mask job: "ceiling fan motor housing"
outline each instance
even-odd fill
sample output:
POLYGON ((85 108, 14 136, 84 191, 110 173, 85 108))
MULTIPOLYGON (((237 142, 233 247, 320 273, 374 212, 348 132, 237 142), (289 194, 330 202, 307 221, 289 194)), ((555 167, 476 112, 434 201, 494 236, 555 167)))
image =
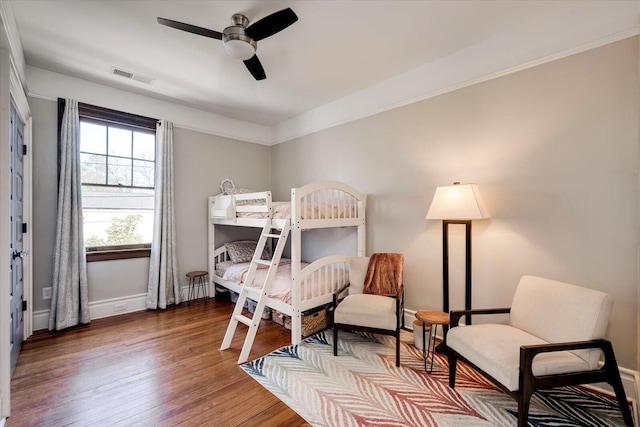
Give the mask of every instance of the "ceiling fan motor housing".
POLYGON ((231 19, 232 25, 224 29, 223 34, 222 41, 225 47, 226 52, 233 57, 242 60, 246 60, 252 58, 255 54, 257 48, 257 44, 255 40, 246 34, 246 26, 250 23, 247 17, 241 14, 234 14, 231 19))

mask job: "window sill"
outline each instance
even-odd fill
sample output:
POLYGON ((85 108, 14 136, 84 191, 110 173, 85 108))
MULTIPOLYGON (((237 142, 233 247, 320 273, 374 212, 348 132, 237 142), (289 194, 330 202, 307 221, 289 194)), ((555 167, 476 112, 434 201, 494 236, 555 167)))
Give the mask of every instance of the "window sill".
POLYGON ((137 248, 133 249, 106 250, 98 251, 86 251, 86 261, 91 262, 115 260, 151 257, 150 256, 151 248, 137 248))

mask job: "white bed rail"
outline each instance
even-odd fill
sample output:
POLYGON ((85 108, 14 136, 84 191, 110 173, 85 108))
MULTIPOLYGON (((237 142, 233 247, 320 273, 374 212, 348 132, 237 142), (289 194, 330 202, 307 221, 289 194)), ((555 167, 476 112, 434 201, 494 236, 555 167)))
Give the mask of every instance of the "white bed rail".
MULTIPOLYGON (((292 225, 305 229, 332 227, 359 226, 365 224, 366 196, 347 184, 336 181, 317 181, 301 187, 291 189, 291 217, 292 225)), ((221 194, 209 197, 209 218, 215 222, 222 224, 234 224, 250 226, 258 226, 264 223, 264 218, 273 218, 274 214, 271 191, 244 193, 232 195, 225 195, 221 194), (261 217, 240 218, 239 215, 252 213, 266 214, 261 217)))
POLYGON ((265 191, 263 192, 247 193, 235 195, 235 206, 236 212, 242 213, 246 212, 268 213, 271 218, 272 206, 272 197, 270 191, 265 191))
MULTIPOLYGON (((312 303, 317 303, 320 297, 323 301, 320 303, 331 301, 333 292, 349 281, 349 267, 351 256, 345 255, 332 255, 317 260, 307 265, 302 269, 298 275, 298 285, 291 288, 291 292, 292 302, 296 301, 305 306, 304 310, 310 307, 316 307, 312 303)), ((221 262, 231 260, 223 244, 213 252, 213 265, 221 262)))
POLYGON ((232 195, 226 195, 220 194, 209 197, 209 214, 211 219, 231 219, 236 217, 238 213, 270 213, 272 208, 272 199, 270 191, 247 193, 232 195))
POLYGON ((332 295, 336 290, 349 281, 349 265, 351 256, 345 255, 333 255, 319 259, 308 265, 299 272, 297 286, 292 288, 292 301, 298 301, 300 310, 304 310, 332 301, 332 295))
MULTIPOLYGON (((213 265, 215 268, 215 265, 221 262, 228 261, 230 261, 230 257, 224 245, 223 245, 214 250, 213 257, 213 265)), ((211 275, 215 272, 210 272, 211 275)))
POLYGON ((301 228, 312 228, 335 227, 338 220, 341 226, 355 226, 365 224, 366 196, 347 184, 336 181, 317 181, 302 187, 291 189, 292 211, 292 223, 296 224, 301 228))

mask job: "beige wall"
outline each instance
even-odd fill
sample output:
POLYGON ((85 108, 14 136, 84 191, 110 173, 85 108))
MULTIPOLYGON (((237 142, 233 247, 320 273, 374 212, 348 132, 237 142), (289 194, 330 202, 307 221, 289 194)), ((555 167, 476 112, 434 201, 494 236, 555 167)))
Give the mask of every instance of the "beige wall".
MULTIPOLYGON (((270 183, 270 148, 174 127, 175 210, 179 269, 181 279, 186 286, 185 273, 192 270, 207 269, 207 225, 206 216, 207 196, 219 193, 220 182, 227 177, 233 179, 237 186, 253 188, 268 188, 270 183)), ((34 271, 34 311, 49 310, 50 300, 42 300, 42 288, 51 286, 55 233, 57 194, 56 180, 57 168, 57 102, 29 97, 33 115, 33 197, 34 207, 33 222, 34 238, 33 249, 34 271)), ((148 259, 139 259, 88 263, 89 298, 91 302, 146 293, 148 273, 148 259)))
POLYGON ((50 300, 42 300, 42 289, 51 286, 53 270, 54 246, 56 231, 57 187, 57 103, 29 97, 29 104, 32 111, 33 119, 32 123, 33 137, 31 150, 33 166, 32 180, 33 190, 33 228, 33 307, 34 311, 49 309, 50 300))
POLYGON ((261 189, 269 188, 271 168, 270 157, 270 147, 210 135, 174 127, 174 156, 176 233, 180 271, 182 276, 190 270, 207 270, 207 210, 208 196, 218 194, 222 179, 231 178, 238 187, 261 189))
MULTIPOLYGON (((457 181, 478 183, 493 218, 473 223, 473 307, 509 306, 519 278, 525 274, 538 275, 606 291, 616 299, 608 331, 621 366, 637 369, 638 305, 638 222, 639 118, 638 39, 634 37, 620 42, 290 141, 272 148, 272 188, 278 198, 287 197, 289 187, 320 179, 340 179, 368 194, 367 253, 397 251, 405 253, 406 305, 407 309, 442 308, 442 260, 441 221, 425 221, 425 216, 436 187, 457 181)), ((463 307, 463 235, 461 229, 452 229, 452 308, 463 307)))

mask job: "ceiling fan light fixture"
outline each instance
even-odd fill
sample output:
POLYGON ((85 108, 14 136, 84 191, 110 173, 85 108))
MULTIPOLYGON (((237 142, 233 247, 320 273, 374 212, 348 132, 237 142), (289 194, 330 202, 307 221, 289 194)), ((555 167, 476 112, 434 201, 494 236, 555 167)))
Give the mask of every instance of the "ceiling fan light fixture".
POLYGON ((256 42, 249 36, 245 32, 245 28, 238 26, 233 26, 225 28, 222 40, 226 51, 230 56, 244 61, 253 57, 255 54, 257 46, 256 42))
POLYGON ((254 46, 244 41, 238 40, 230 40, 225 43, 224 44, 226 52, 231 56, 238 59, 243 60, 249 59, 254 56, 256 51, 254 46))

